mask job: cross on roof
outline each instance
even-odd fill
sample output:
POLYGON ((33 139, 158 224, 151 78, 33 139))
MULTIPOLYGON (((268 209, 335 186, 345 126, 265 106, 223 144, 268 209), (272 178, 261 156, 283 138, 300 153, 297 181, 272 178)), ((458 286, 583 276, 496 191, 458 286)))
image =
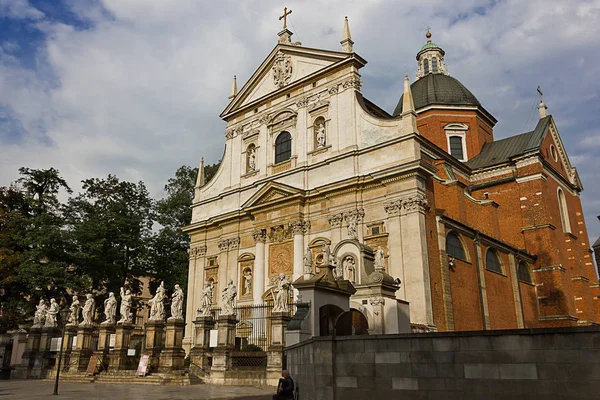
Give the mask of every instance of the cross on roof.
POLYGON ((287 29, 287 16, 292 13, 292 12, 291 8, 288 13, 287 8, 286 6, 284 9, 283 15, 279 17, 279 20, 282 20, 283 18, 284 23, 283 28, 284 30, 287 29))
POLYGON ((537 91, 540 97, 540 103, 544 102, 542 100, 542 98, 543 94, 539 85, 538 84, 537 91))

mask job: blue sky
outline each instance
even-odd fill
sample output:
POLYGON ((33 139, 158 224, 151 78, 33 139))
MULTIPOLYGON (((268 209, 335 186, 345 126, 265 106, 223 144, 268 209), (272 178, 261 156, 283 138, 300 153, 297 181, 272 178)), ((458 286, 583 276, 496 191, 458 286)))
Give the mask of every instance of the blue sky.
POLYGON ((295 39, 310 47, 339 49, 344 15, 348 15, 356 51, 370 63, 361 70, 365 96, 391 113, 400 97, 404 73, 414 80, 416 69, 415 55, 425 41, 425 26, 431 26, 434 42, 444 48, 450 73, 468 87, 499 121, 495 129, 496 139, 533 129, 537 120, 537 85, 543 87, 544 99, 556 121, 572 163, 578 168, 585 190, 581 194, 591 241, 600 236, 600 186, 597 175, 600 170, 600 51, 600 0, 457 1, 429 0, 382 1, 370 0, 273 1, 121 0, 0 0, 0 186, 15 180, 19 166, 40 168, 57 167, 76 190, 81 179, 112 174, 128 180, 144 180, 154 196, 161 196, 164 183, 181 164, 197 165, 203 155, 209 163, 216 162, 224 150, 224 123, 217 117, 227 104, 232 75, 237 74, 240 87, 276 44, 282 6, 293 9, 289 25, 295 39))

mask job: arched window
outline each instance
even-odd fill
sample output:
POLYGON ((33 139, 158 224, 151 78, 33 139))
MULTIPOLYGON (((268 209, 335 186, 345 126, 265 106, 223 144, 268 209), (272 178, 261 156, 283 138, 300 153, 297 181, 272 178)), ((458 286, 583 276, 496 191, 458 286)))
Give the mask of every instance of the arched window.
POLYGON ((450 154, 454 157, 461 161, 464 160, 463 138, 460 136, 450 136, 449 139, 450 154))
POLYGON ((289 160, 291 157, 291 145, 292 139, 290 133, 286 131, 282 131, 277 137, 275 143, 275 164, 277 164, 289 160))
POLYGON ((525 282, 530 284, 533 283, 529 267, 525 262, 521 261, 520 261, 518 265, 517 272, 517 276, 519 281, 525 282))
POLYGON ((428 74, 429 72, 429 61, 428 59, 424 59, 423 62, 423 68, 424 74, 428 74))
POLYGON ((464 249, 462 243, 459 238, 457 234, 453 232, 449 232, 446 238, 446 251, 447 255, 453 257, 457 259, 464 260, 466 261, 466 257, 464 249))
POLYGON ((436 57, 432 58, 432 72, 434 73, 438 73, 438 61, 436 57))
POLYGON ((485 264, 486 269, 492 271, 500 273, 502 273, 502 268, 500 260, 495 250, 489 248, 486 253, 486 266, 485 264))
POLYGON ((562 226, 564 232, 569 233, 571 232, 571 230, 566 199, 563 191, 559 187, 558 192, 558 200, 562 226))

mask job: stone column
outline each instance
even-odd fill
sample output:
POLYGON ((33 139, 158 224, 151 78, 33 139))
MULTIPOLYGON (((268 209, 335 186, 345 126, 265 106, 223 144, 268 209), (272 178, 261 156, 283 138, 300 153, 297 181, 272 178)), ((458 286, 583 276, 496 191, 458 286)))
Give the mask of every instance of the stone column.
MULTIPOLYGON (((310 221, 297 220, 289 224, 293 234, 293 273, 292 282, 303 275, 304 263, 304 254, 305 250, 304 245, 304 236, 308 231, 310 227, 310 221)), ((294 289, 294 298, 297 298, 298 291, 294 289)))
POLYGON ((99 332, 98 347, 94 353, 101 361, 104 366, 108 366, 109 364, 108 356, 110 347, 110 339, 111 335, 115 333, 115 325, 111 324, 101 324, 99 328, 99 332))
POLYGON ((265 263, 265 251, 266 231, 263 229, 258 229, 253 232, 253 236, 255 241, 255 259, 253 271, 253 304, 263 304, 262 297, 265 290, 265 271, 267 267, 265 263))
POLYGON ((187 322, 183 344, 185 349, 190 350, 193 344, 193 332, 191 323, 196 313, 197 303, 199 297, 198 293, 202 293, 204 282, 204 268, 202 260, 206 253, 207 249, 207 245, 193 245, 189 251, 188 291, 187 295, 186 312, 186 320, 187 322))
POLYGON ((268 318, 271 324, 271 342, 267 352, 267 372, 274 372, 281 373, 283 365, 283 354, 285 347, 285 332, 288 324, 291 319, 288 312, 274 312, 268 318))
POLYGON ((405 268, 405 276, 404 285, 406 292, 406 300, 410 302, 410 322, 434 327, 432 306, 427 243, 427 231, 425 219, 425 210, 427 206, 427 202, 425 194, 419 191, 408 197, 402 199, 401 223, 402 227, 402 252, 405 268))
POLYGON ((229 246, 229 239, 221 239, 218 243, 220 254, 218 258, 218 285, 213 289, 215 290, 214 294, 216 301, 214 303, 218 304, 218 306, 221 306, 220 301, 220 294, 222 290, 226 287, 228 283, 227 278, 227 272, 229 260, 228 261, 229 256, 228 252, 229 246))
POLYGON ((33 367, 37 352, 39 351, 41 332, 41 328, 32 327, 30 328, 25 347, 25 351, 23 352, 21 364, 17 366, 11 376, 18 379, 24 379, 28 378, 32 367, 33 367))
MULTIPOLYGON (((402 248, 402 234, 400 217, 400 213, 402 209, 402 200, 394 200, 383 205, 388 216, 387 229, 389 235, 388 240, 388 250, 389 254, 388 263, 388 271, 389 275, 395 278, 399 278, 402 282, 406 282, 406 277, 404 271, 402 248)), ((396 293, 396 297, 400 299, 406 299, 406 284, 403 284, 396 293)))
POLYGON ((149 361, 148 366, 149 370, 156 370, 159 365, 159 361, 160 353, 163 347, 164 333, 164 327, 165 325, 163 321, 151 320, 146 323, 145 349, 145 353, 149 355, 149 361))
POLYGON ((166 326, 166 331, 165 348, 161 350, 160 357, 159 369, 166 370, 183 369, 184 365, 185 352, 182 347, 184 330, 186 325, 183 319, 168 318, 166 326))
POLYGON ((213 364, 211 370, 214 371, 226 371, 231 369, 231 353, 235 348, 235 336, 237 320, 235 315, 222 315, 217 319, 218 339, 217 346, 213 353, 213 364))
POLYGON ((82 372, 86 371, 91 356, 94 349, 92 349, 92 345, 95 326, 91 325, 80 325, 77 329, 77 341, 75 350, 72 349, 69 372, 82 372))
POLYGON ((30 373, 30 377, 35 378, 45 378, 50 366, 56 358, 56 352, 51 352, 51 342, 53 337, 60 337, 60 330, 55 327, 43 327, 41 331, 39 346, 39 350, 36 354, 33 367, 30 373))
POLYGON ((207 368, 209 366, 208 359, 208 354, 210 351, 210 331, 214 328, 215 322, 212 316, 198 316, 194 322, 195 328, 195 333, 194 346, 190 352, 190 368, 192 369, 197 367, 203 369, 207 368))
POLYGON ((132 323, 123 323, 116 326, 115 335, 115 345, 113 351, 110 356, 110 361, 109 370, 122 370, 126 368, 127 364, 127 354, 129 347, 131 335, 135 327, 132 323))

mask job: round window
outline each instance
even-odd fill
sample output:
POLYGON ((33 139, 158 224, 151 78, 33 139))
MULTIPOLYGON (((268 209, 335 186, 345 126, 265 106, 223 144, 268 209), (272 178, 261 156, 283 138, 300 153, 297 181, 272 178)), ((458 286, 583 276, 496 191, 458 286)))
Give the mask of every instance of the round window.
POLYGON ((555 146, 551 144, 550 147, 550 151, 551 155, 555 162, 558 162, 558 158, 557 153, 555 146))

